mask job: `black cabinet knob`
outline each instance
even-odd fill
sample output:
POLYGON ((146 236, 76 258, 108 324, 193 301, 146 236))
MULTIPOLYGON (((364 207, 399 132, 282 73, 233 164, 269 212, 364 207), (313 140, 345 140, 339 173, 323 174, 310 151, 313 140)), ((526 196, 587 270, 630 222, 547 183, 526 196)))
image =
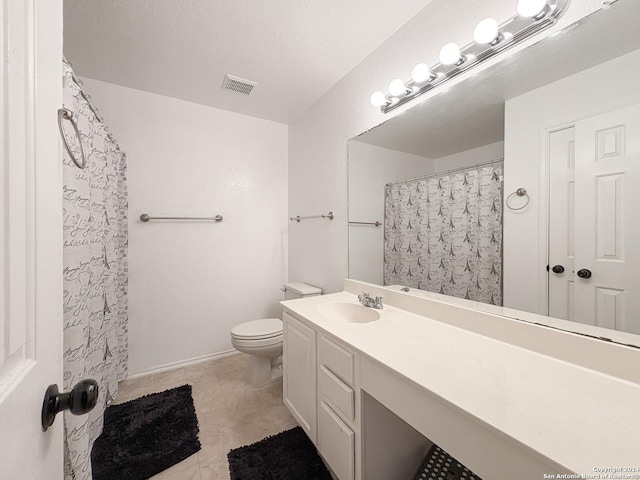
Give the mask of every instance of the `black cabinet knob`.
POLYGON ((591 271, 587 269, 580 269, 577 273, 578 277, 585 279, 590 278, 592 275, 591 271))
POLYGON ((99 387, 97 382, 91 378, 78 382, 71 391, 64 393, 60 393, 56 384, 53 384, 48 387, 45 394, 41 415, 41 419, 43 431, 45 431, 53 424, 56 414, 68 409, 73 415, 81 415, 87 413, 93 409, 97 403, 99 387))
POLYGON ((556 265, 552 267, 552 271, 557 274, 563 273, 565 270, 563 266, 561 265, 556 265))

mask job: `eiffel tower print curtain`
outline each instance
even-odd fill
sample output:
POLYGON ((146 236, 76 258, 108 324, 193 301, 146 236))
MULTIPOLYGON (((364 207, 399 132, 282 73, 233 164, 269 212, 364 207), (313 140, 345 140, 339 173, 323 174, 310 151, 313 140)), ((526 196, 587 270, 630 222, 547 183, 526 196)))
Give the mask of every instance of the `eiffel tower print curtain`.
MULTIPOLYGON (((126 377, 128 316, 127 291, 127 247, 128 243, 127 212, 128 199, 126 178, 127 160, 90 103, 68 63, 63 61, 63 105, 72 112, 77 125, 87 161, 86 170, 78 168, 63 148, 63 226, 64 329, 63 333, 64 351, 64 390, 68 391, 81 379, 95 379, 99 385, 98 405, 88 415, 74 416, 65 411, 65 479, 91 480, 90 452, 94 441, 102 431, 104 410, 118 394, 118 381, 126 377)), ((80 158, 78 139, 70 125, 64 125, 66 139, 76 158, 80 158)))
POLYGON ((496 162, 486 166, 392 184, 385 186, 384 255, 384 285, 398 284, 447 295, 498 305, 502 304, 502 184, 503 162, 496 162))

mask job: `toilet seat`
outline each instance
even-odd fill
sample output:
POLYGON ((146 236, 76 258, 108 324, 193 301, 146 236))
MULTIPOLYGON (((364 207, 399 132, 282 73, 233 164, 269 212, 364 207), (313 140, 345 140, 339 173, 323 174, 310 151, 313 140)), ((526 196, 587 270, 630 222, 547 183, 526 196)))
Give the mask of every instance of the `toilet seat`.
POLYGON ((232 337, 232 344, 235 348, 256 349, 278 345, 282 345, 283 341, 283 335, 282 333, 273 337, 267 338, 242 338, 232 337))
POLYGON ((283 330, 283 322, 278 318, 267 318, 245 322, 231 329, 231 337, 239 341, 250 341, 252 345, 258 345, 257 341, 262 340, 273 340, 270 342, 265 342, 264 345, 269 345, 274 344, 276 339, 282 340, 283 330))

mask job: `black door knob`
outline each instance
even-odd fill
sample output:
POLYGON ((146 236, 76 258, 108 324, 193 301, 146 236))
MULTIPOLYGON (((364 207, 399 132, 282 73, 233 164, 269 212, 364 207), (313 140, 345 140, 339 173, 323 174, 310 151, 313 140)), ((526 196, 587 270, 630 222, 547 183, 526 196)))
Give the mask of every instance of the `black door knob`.
POLYGON ((42 408, 41 419, 43 431, 46 431, 53 424, 56 414, 62 411, 69 409, 72 414, 77 415, 81 415, 87 413, 93 409, 97 403, 99 387, 96 381, 92 379, 79 381, 70 392, 60 393, 56 384, 51 385, 47 388, 44 399, 42 408))
POLYGON ((587 269, 580 269, 577 273, 578 277, 585 279, 590 278, 592 275, 591 271, 587 269))
POLYGON ((561 265, 556 265, 552 267, 552 271, 557 274, 563 273, 565 270, 563 266, 561 265))

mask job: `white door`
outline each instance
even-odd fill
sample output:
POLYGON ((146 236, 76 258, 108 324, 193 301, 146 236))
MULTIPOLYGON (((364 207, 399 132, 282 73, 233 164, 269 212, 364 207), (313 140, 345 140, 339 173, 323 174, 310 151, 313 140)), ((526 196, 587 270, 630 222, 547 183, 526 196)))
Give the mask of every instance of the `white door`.
POLYGON ((549 137, 550 206, 549 251, 549 315, 558 318, 574 320, 574 271, 575 201, 575 128, 571 127, 558 131, 552 132, 549 137))
POLYGON ((59 480, 63 476, 62 419, 58 418, 52 429, 42 432, 41 411, 44 393, 48 385, 62 382, 62 222, 61 167, 56 120, 57 109, 61 106, 62 0, 38 0, 30 1, 2 0, 0 98, 0 142, 2 146, 0 174, 0 283, 0 480, 59 480))
MULTIPOLYGON (((573 282, 573 288, 562 289, 556 284, 562 277, 550 271, 550 316, 562 316, 562 310, 552 310, 552 298, 560 292, 568 292, 564 301, 570 316, 561 317, 587 324, 633 333, 640 333, 640 249, 637 244, 640 239, 640 216, 635 212, 640 202, 640 104, 579 120, 575 125, 575 200, 571 201, 571 188, 567 186, 564 203, 561 199, 551 204, 550 231, 571 218, 571 214, 557 214, 563 210, 574 213, 574 227, 567 229, 567 237, 573 245, 573 267, 564 274, 567 285, 573 282)), ((556 260, 565 261, 562 256, 563 244, 550 243, 550 267, 554 266, 556 260)), ((551 164, 562 162, 562 156, 556 155, 551 164)))

